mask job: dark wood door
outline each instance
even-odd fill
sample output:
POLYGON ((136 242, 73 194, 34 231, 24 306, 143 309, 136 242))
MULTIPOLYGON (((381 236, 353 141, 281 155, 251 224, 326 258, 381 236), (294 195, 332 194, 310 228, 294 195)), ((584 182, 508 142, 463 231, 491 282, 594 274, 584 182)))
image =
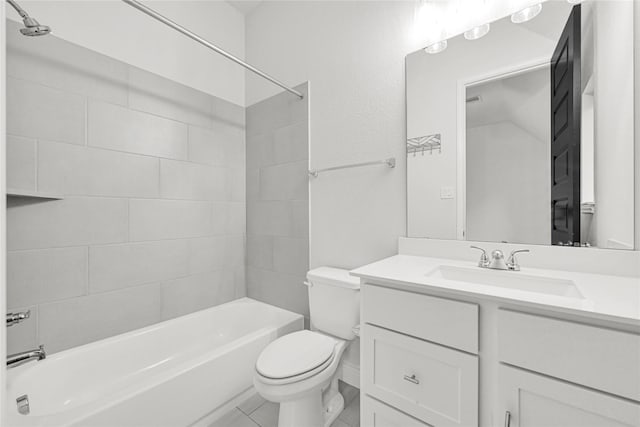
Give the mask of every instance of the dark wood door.
POLYGON ((551 211, 552 245, 580 245, 580 140, 581 118, 581 6, 574 6, 551 59, 551 211))

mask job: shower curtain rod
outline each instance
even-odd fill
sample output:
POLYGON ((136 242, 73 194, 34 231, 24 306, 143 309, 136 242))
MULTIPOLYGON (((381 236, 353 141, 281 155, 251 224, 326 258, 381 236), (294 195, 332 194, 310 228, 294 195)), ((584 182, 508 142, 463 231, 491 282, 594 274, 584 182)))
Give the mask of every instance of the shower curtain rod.
POLYGON ((285 85, 285 84, 245 62, 192 32, 136 0, 121 0, 125 3, 133 7, 179 32, 214 51, 220 54, 238 64, 289 92, 297 96, 298 98, 303 99, 304 95, 298 91, 285 85))

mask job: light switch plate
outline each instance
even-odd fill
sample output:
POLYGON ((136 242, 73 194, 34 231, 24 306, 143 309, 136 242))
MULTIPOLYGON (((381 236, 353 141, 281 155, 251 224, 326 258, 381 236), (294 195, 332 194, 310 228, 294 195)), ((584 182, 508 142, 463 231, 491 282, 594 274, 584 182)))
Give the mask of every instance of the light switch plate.
POLYGON ((442 186, 440 190, 440 198, 443 199, 453 199, 454 197, 454 188, 449 186, 442 186))

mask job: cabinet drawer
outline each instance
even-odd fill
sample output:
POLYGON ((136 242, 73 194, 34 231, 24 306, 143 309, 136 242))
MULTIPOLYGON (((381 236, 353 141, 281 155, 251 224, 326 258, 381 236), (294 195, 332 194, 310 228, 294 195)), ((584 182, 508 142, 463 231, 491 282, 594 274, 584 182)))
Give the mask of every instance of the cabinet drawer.
POLYGON ((498 405, 494 412, 494 425, 501 425, 508 411, 510 415, 510 424, 505 420, 504 425, 511 427, 576 427, 591 426, 614 427, 636 427, 640 425, 640 405, 631 401, 592 390, 511 367, 501 365, 499 369, 499 392, 498 405))
POLYGON ((460 302, 414 293, 365 284, 362 289, 362 315, 364 323, 369 323, 393 330, 475 354, 478 354, 478 305, 460 302))
POLYGON ((501 309, 498 316, 499 359, 504 362, 538 372, 635 400, 640 400, 640 335, 555 319, 501 309))
POLYGON ((362 382, 364 392, 393 406, 429 424, 437 426, 470 426, 477 425, 478 417, 478 357, 366 324, 365 323, 362 335, 363 351, 362 382))
POLYGON ((366 427, 430 427, 430 426, 391 407, 367 396, 362 396, 362 412, 363 418, 361 424, 366 427))

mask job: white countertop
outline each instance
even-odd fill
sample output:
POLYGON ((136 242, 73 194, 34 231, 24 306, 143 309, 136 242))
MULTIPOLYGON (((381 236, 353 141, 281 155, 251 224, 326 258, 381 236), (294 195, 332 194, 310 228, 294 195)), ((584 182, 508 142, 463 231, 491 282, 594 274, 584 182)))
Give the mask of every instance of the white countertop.
POLYGON ((621 322, 640 326, 640 280, 636 277, 617 276, 522 267, 520 272, 492 270, 505 275, 524 275, 548 277, 573 281, 585 299, 555 296, 515 289, 428 277, 429 272, 440 266, 450 266, 480 269, 475 262, 459 260, 406 255, 396 255, 351 271, 352 275, 378 283, 382 282, 391 287, 418 292, 439 291, 487 299, 494 299, 558 311, 601 319, 621 322))

